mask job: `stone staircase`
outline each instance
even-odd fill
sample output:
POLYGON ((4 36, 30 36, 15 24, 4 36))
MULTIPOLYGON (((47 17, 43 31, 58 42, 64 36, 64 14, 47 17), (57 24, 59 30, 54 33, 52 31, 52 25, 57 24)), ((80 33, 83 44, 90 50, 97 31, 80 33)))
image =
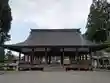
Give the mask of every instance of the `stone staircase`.
POLYGON ((63 67, 61 65, 55 64, 54 65, 52 64, 50 65, 44 66, 44 71, 51 71, 49 72, 54 71, 65 71, 63 67))

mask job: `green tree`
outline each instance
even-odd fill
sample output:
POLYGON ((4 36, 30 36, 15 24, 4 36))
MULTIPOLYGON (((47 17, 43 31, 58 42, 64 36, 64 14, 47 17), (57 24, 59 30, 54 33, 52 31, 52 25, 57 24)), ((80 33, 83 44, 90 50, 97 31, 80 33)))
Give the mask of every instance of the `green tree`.
POLYGON ((92 41, 99 42, 103 42, 107 40, 107 34, 109 26, 108 25, 110 24, 109 21, 109 17, 108 6, 108 2, 105 0, 93 0, 93 2, 90 8, 90 12, 88 16, 87 25, 86 26, 87 30, 85 34, 87 39, 91 40, 92 41))
POLYGON ((1 41, 0 39, 0 44, 5 43, 3 42, 8 41, 6 40, 10 38, 10 35, 8 33, 11 27, 12 16, 11 15, 11 9, 8 2, 10 1, 8 0, 0 0, 0 35, 1 39, 0 37, 1 41))
MULTIPOLYGON (((0 44, 4 44, 4 42, 10 39, 10 35, 8 33, 11 27, 12 16, 11 15, 11 9, 8 2, 10 1, 8 0, 0 0, 0 44)), ((0 61, 5 61, 3 60, 4 58, 4 49, 0 47, 0 61)))
POLYGON ((8 50, 10 51, 7 51, 6 55, 5 53, 5 60, 10 61, 14 60, 15 58, 15 57, 12 53, 12 51, 8 50))

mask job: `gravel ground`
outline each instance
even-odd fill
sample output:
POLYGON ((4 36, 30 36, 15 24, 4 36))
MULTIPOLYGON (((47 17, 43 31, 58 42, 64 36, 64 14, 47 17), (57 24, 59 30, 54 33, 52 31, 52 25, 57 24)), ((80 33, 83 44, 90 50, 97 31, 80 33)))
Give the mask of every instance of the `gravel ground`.
POLYGON ((20 72, 6 72, 2 75, 0 75, 0 83, 110 83, 110 72, 106 72, 102 71, 104 72, 100 71, 101 72, 95 71, 91 72, 87 71, 88 72, 82 71, 72 71, 66 72, 64 71, 60 72, 62 71, 57 72, 51 71, 53 72, 47 72, 43 71, 45 72, 35 71, 30 71, 26 72, 22 71, 20 72))

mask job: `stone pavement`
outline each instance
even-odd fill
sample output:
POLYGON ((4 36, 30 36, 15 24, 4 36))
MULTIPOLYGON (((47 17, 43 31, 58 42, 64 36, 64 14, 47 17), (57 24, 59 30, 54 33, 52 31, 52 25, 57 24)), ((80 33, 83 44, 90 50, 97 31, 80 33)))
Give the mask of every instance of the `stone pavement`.
POLYGON ((5 72, 4 71, 0 71, 0 75, 3 75, 5 72))
POLYGON ((43 71, 45 72, 37 71, 32 71, 24 72, 26 71, 22 71, 20 72, 5 72, 5 74, 1 75, 0 76, 0 83, 110 83, 110 72, 104 72, 92 71, 94 72, 86 71, 88 72, 82 71, 71 71, 67 72, 63 71, 56 72, 52 71, 54 72, 49 72, 43 71))

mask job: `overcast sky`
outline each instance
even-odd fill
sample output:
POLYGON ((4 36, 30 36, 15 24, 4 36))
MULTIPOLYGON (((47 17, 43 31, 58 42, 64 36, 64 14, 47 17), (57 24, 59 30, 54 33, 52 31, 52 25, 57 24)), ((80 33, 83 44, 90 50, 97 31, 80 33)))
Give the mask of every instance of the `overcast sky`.
POLYGON ((31 28, 44 28, 53 29, 73 28, 81 28, 81 31, 84 32, 85 30, 86 23, 87 17, 89 13, 89 9, 92 2, 92 0, 10 0, 10 5, 12 9, 12 17, 13 15, 12 27, 10 33, 12 37, 10 44, 11 43, 15 43, 23 41, 28 37, 29 33, 31 28))

